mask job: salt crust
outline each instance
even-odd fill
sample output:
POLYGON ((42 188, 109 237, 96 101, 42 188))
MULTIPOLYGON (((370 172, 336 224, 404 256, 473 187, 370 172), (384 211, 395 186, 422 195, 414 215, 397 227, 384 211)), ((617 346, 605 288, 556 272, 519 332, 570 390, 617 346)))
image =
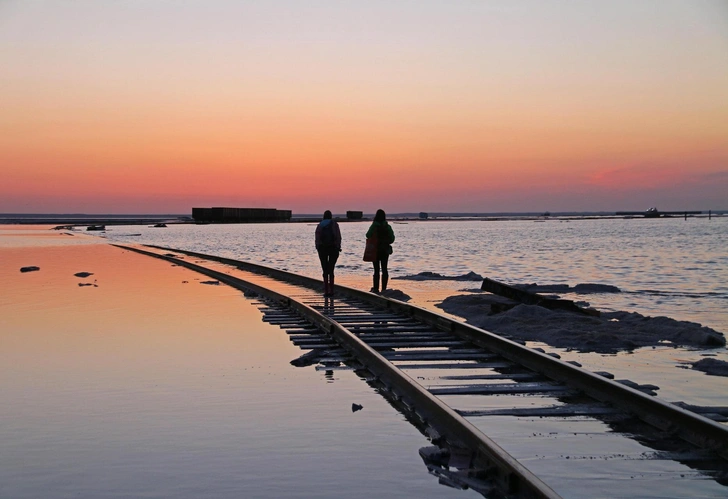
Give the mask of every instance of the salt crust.
POLYGON ((500 313, 491 313, 492 304, 514 303, 501 297, 483 293, 450 296, 437 306, 447 312, 464 318, 468 324, 517 340, 542 342, 555 347, 585 352, 614 353, 621 351, 629 351, 642 347, 662 345, 671 345, 677 347, 708 348, 722 347, 726 345, 724 334, 694 322, 680 321, 666 317, 651 317, 632 312, 603 312, 600 317, 588 316, 566 311, 552 310, 535 305, 516 304, 510 309, 500 313))

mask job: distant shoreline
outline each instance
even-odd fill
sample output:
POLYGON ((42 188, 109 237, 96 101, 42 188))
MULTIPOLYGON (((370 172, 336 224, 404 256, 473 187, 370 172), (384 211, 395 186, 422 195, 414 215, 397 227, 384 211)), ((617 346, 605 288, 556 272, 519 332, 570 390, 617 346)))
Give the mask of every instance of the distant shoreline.
MULTIPOLYGON (((142 214, 124 215, 102 214, 95 215, 81 214, 11 214, 0 214, 0 225, 48 225, 71 226, 104 225, 143 225, 160 223, 200 225, 208 224, 195 222, 189 215, 146 215, 142 214)), ((418 214, 406 213, 387 215, 390 221, 408 222, 413 221, 421 222, 440 221, 530 221, 565 220, 642 219, 650 219, 640 214, 625 215, 612 212, 565 212, 548 214, 540 213, 430 213, 427 218, 420 218, 418 214)), ((306 214, 294 215, 289 221, 275 222, 254 222, 257 223, 314 223, 321 220, 321 216, 306 214)), ((720 218, 728 215, 728 210, 715 210, 694 214, 688 213, 687 218, 704 218, 713 217, 720 218)), ((373 213, 360 219, 347 219, 345 215, 333 215, 340 222, 365 222, 373 220, 373 213)), ((684 218, 677 212, 673 212, 659 218, 684 218)), ((215 226, 222 223, 210 223, 215 226)))

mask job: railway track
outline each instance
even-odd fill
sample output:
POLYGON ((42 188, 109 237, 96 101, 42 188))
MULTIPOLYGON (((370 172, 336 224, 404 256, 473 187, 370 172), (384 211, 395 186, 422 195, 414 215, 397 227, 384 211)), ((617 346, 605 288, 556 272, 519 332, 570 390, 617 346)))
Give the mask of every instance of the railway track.
POLYGON ((319 280, 245 262, 164 247, 116 245, 121 248, 168 260, 242 290, 256 300, 266 322, 283 328, 292 342, 306 352, 291 364, 329 371, 340 369, 355 370, 428 438, 432 445, 419 449, 426 466, 446 486, 474 490, 486 497, 559 498, 562 479, 548 466, 539 466, 558 455, 568 468, 579 465, 557 449, 591 449, 608 441, 608 449, 597 455, 580 456, 583 460, 600 460, 601 467, 619 452, 613 446, 615 435, 633 452, 628 472, 633 476, 654 474, 652 463, 659 462, 664 477, 710 481, 720 495, 728 493, 728 443, 727 408, 696 407, 662 401, 654 395, 656 387, 615 379, 608 373, 594 373, 545 352, 525 346, 421 308, 348 287, 337 286, 335 299, 323 298, 319 280), (517 438, 504 439, 507 448, 486 435, 505 429, 536 439, 525 446, 512 444, 517 438), (575 420, 589 428, 587 432, 572 432, 575 420), (558 435, 570 433, 573 440, 564 446, 558 435), (558 448, 534 455, 534 449, 545 449, 544 445, 558 448), (540 478, 531 468, 546 469, 540 478))

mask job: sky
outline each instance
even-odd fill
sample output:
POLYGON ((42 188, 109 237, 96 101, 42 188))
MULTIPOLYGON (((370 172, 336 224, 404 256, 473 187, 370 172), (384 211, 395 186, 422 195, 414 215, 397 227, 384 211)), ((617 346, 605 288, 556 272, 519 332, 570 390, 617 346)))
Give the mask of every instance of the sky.
POLYGON ((294 214, 352 210, 398 212, 491 212, 663 210, 728 210, 728 3, 724 0, 612 0, 581 2, 569 0, 235 1, 147 0, 0 0, 0 213, 190 213, 194 206, 264 207, 293 210, 294 214))

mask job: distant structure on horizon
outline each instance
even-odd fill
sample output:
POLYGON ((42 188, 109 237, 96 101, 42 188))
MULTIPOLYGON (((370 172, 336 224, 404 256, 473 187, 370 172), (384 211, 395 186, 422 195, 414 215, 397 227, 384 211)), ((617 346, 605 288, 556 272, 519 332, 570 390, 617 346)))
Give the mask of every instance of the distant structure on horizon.
POLYGON ((656 207, 652 207, 642 212, 626 211, 616 212, 616 216, 642 216, 646 218, 655 218, 676 216, 684 216, 691 215, 702 214, 702 211, 659 211, 656 207))
POLYGON ((196 223, 262 223, 285 222, 290 221, 292 214, 292 210, 280 210, 269 208, 241 208, 219 207, 213 207, 211 208, 192 208, 192 217, 196 223))
POLYGON ((363 218, 363 212, 361 211, 346 211, 346 216, 348 220, 359 220, 363 218))

